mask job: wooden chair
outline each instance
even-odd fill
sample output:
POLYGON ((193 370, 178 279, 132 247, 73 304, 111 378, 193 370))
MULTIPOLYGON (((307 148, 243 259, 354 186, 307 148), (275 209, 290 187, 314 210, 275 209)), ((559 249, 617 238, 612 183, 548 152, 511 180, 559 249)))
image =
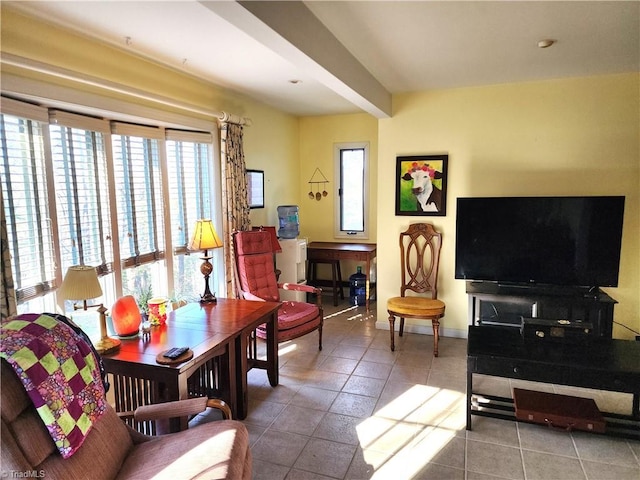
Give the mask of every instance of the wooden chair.
POLYGON ((390 326, 390 350, 395 351, 394 337, 395 317, 400 317, 399 336, 403 336, 405 318, 426 319, 431 320, 434 334, 434 356, 438 357, 438 346, 440 318, 444 316, 445 308, 445 303, 437 299, 437 278, 442 237, 431 224, 418 223, 410 225, 407 231, 400 233, 400 240, 402 279, 400 296, 388 299, 387 304, 390 326), (411 291, 418 295, 406 296, 406 291, 411 291))

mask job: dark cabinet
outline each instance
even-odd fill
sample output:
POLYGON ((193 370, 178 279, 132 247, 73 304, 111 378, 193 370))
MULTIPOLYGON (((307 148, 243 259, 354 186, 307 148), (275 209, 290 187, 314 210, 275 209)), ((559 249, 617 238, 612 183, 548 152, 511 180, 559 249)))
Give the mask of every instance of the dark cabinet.
POLYGON ((490 282, 478 282, 468 281, 466 286, 469 302, 469 324, 478 326, 489 325, 520 327, 523 319, 565 320, 572 323, 589 325, 591 335, 612 338, 613 312, 614 306, 617 302, 603 291, 584 290, 580 288, 524 286, 505 286, 490 282))

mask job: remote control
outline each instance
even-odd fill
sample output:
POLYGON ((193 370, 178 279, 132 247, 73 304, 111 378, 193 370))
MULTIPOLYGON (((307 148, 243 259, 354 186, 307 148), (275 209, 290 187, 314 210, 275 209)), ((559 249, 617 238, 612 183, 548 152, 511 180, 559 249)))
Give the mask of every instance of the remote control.
POLYGON ((165 357, 171 359, 175 359, 177 358, 189 350, 189 348, 187 347, 175 347, 170 349, 162 355, 165 357))

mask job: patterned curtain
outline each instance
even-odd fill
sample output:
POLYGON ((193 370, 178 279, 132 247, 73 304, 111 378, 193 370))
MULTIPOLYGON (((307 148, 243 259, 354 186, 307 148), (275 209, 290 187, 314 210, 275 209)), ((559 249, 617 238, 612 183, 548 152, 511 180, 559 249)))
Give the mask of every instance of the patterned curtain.
POLYGON ((0 252, 1 256, 0 283, 0 320, 17 314, 17 305, 12 275, 11 260, 4 207, 1 196, 0 197, 0 252))
POLYGON ((235 231, 250 230, 250 210, 248 202, 245 162, 243 148, 243 126, 234 123, 224 122, 221 126, 221 161, 222 193, 223 223, 225 273, 227 285, 226 298, 236 298, 238 294, 236 283, 234 263, 235 259, 231 234, 235 231))

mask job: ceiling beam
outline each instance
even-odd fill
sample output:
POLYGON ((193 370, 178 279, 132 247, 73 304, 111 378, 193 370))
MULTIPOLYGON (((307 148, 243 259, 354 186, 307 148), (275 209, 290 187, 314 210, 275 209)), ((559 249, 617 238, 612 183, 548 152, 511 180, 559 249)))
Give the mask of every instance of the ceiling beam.
POLYGON ((363 110, 378 118, 387 118, 391 116, 391 95, 333 35, 301 1, 259 1, 217 2, 201 1, 203 5, 241 30, 310 75, 324 85, 363 110))

